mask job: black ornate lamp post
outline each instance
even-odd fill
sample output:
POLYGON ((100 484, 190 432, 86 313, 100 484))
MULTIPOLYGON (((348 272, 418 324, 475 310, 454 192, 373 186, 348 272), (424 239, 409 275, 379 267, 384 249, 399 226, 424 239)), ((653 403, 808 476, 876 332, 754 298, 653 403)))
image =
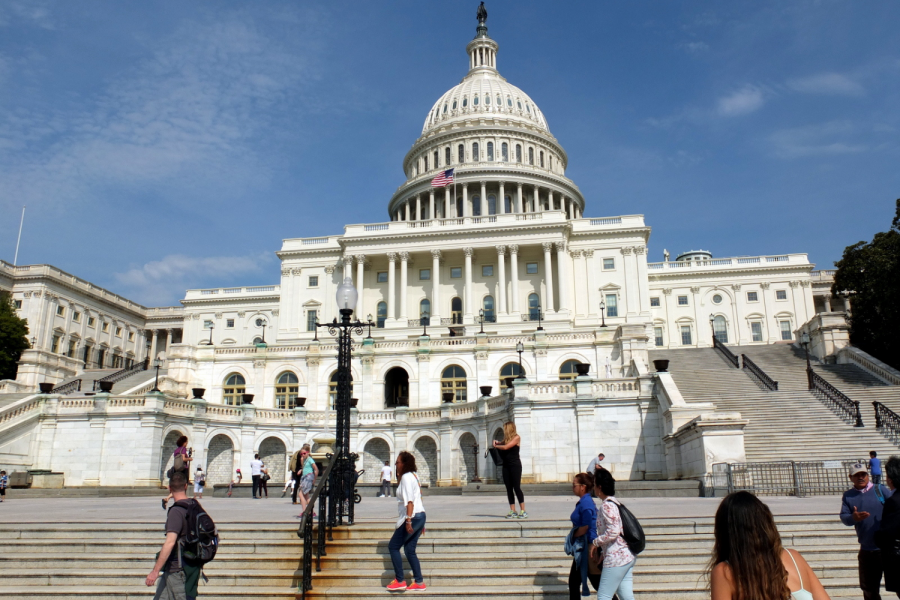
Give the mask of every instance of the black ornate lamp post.
POLYGON ((210 333, 209 344, 207 345, 213 345, 213 333, 214 325, 215 324, 211 323, 209 329, 210 329, 210 333))
POLYGON ((542 326, 542 307, 540 304, 537 306, 538 314, 539 325, 537 329, 538 331, 542 331, 544 329, 542 326))
POLYGON ((161 364, 160 358, 156 358, 153 362, 153 367, 156 369, 155 382, 154 388, 150 391, 155 392, 160 392, 158 385, 159 375, 159 371, 161 364))
POLYGON ((711 313, 709 316, 709 320, 711 328, 713 344, 713 346, 715 346, 716 338, 714 320, 715 322, 715 316, 711 313))
POLYGON ((367 320, 368 330, 368 334, 366 338, 370 340, 373 339, 371 335, 371 329, 373 324, 372 319, 372 315, 368 313, 367 320))
POLYGON ((485 312, 483 308, 479 309, 479 310, 480 332, 478 333, 483 334, 484 332, 483 326, 484 324, 485 316, 485 312))
POLYGON ((267 324, 267 320, 261 318, 256 320, 256 325, 261 328, 262 332, 261 337, 261 343, 266 345, 265 338, 265 331, 267 324))
POLYGON ((476 440, 473 446, 474 464, 474 476, 471 480, 472 483, 481 483, 482 481, 479 476, 478 469, 478 456, 479 446, 476 440))
POLYGON ((805 352, 806 362, 806 368, 809 386, 810 389, 812 389, 812 383, 811 368, 809 352, 810 337, 807 331, 803 331, 800 336, 800 343, 803 347, 805 352))
POLYGON ((316 316, 314 321, 315 325, 314 330, 314 341, 319 341, 318 338, 318 331, 319 323, 318 316, 316 316))
POLYGON ((524 371, 522 365, 522 354, 524 351, 524 344, 520 340, 516 345, 516 351, 519 356, 519 373, 517 379, 524 379, 524 371))
POLYGON ((606 327, 605 320, 605 303, 602 299, 600 303, 601 316, 602 324, 601 322, 601 327, 606 327))
POLYGON ((354 521, 353 482, 355 472, 355 462, 358 456, 350 453, 351 375, 351 350, 352 334, 362 335, 367 324, 358 320, 351 322, 351 318, 358 299, 358 293, 350 277, 346 277, 338 288, 336 296, 341 318, 339 323, 336 318, 332 323, 316 324, 316 327, 326 327, 330 335, 337 336, 338 350, 337 386, 335 404, 337 414, 336 423, 335 463, 331 475, 328 522, 330 526, 342 526, 345 514, 349 525, 354 521))

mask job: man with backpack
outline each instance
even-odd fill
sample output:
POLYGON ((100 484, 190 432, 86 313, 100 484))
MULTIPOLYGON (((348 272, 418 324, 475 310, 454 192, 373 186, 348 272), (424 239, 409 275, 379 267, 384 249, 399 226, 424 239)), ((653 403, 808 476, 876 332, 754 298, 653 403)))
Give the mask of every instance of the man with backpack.
POLYGON ((156 563, 144 581, 148 587, 158 584, 154 600, 196 600, 199 580, 202 574, 202 566, 214 558, 218 544, 218 537, 214 522, 205 512, 199 502, 186 496, 187 479, 183 472, 175 472, 169 480, 169 490, 175 500, 174 504, 168 511, 165 528, 166 539, 157 557, 156 563))
POLYGON ((841 505, 840 518, 843 524, 855 527, 860 545, 858 557, 859 571, 859 584, 865 600, 881 600, 880 592, 883 569, 881 552, 874 538, 876 532, 880 529, 884 503, 891 495, 891 490, 879 484, 870 483, 867 466, 862 463, 856 463, 850 468, 849 477, 853 487, 844 492, 841 505))

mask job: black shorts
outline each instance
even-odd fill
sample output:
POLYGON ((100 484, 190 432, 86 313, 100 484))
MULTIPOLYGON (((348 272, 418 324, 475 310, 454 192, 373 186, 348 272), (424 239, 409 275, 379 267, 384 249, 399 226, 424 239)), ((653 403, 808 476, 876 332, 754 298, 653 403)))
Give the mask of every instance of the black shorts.
POLYGON ((0 488, 0 496, 5 496, 6 490, 5 488, 0 488))

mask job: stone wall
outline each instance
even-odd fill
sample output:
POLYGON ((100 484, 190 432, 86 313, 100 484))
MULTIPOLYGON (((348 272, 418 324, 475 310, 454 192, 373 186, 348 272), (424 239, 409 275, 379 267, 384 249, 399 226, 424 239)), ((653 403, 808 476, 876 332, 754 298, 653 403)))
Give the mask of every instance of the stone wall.
MULTIPOLYGON (((234 449, 231 439, 223 433, 214 437, 209 443, 207 474, 208 484, 226 484, 232 482, 234 461, 233 459, 234 449)), ((245 479, 250 480, 250 472, 244 473, 245 479)))
POLYGON ((426 484, 430 486, 436 486, 437 482, 438 464, 438 453, 437 446, 432 438, 428 436, 422 436, 416 440, 412 452, 416 460, 418 475, 421 484, 426 484))
POLYGON ((356 470, 365 469, 366 472, 363 474, 362 481, 368 483, 381 483, 381 469, 386 461, 390 463, 391 459, 390 448, 387 442, 380 437, 371 439, 367 442, 363 450, 360 454, 360 460, 356 470))
POLYGON ((259 451, 260 457, 268 471, 271 478, 270 483, 284 483, 286 480, 286 448, 284 442, 276 436, 269 436, 259 445, 259 451))

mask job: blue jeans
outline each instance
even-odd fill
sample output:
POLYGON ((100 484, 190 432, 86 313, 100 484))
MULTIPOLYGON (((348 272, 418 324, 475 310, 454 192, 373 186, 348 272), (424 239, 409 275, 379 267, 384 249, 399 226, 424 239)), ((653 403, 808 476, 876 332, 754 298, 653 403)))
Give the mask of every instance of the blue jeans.
POLYGON ((634 600, 633 589, 633 568, 636 560, 632 560, 629 564, 621 567, 603 567, 597 595, 598 600, 611 600, 614 594, 617 594, 620 600, 634 600))
POLYGON ((426 521, 426 516, 423 511, 412 516, 411 523, 414 533, 408 534, 405 523, 396 529, 389 543, 389 549, 395 574, 395 579, 399 582, 404 582, 405 578, 400 551, 402 546, 412 570, 414 578, 416 583, 423 583, 423 578, 419 561, 416 554, 416 545, 426 521))

